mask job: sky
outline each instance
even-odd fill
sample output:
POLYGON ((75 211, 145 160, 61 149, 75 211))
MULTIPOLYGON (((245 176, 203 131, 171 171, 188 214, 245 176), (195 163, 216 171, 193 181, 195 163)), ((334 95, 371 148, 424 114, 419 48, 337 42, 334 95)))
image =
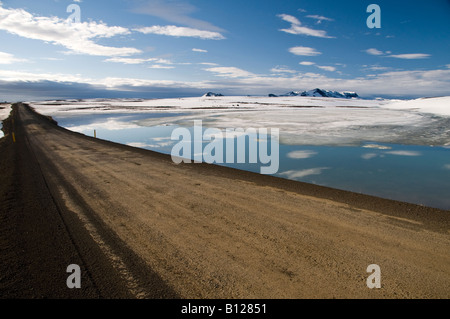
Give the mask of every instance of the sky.
POLYGON ((340 0, 291 1, 258 0, 24 0, 0 0, 0 101, 12 101, 81 98, 156 98, 198 96, 210 91, 227 95, 267 95, 320 88, 339 91, 354 91, 364 98, 412 98, 450 95, 450 0, 340 0), (373 19, 374 11, 367 9, 370 4, 377 4, 380 10, 379 18, 373 19), (380 22, 380 28, 369 28, 371 22, 380 22))

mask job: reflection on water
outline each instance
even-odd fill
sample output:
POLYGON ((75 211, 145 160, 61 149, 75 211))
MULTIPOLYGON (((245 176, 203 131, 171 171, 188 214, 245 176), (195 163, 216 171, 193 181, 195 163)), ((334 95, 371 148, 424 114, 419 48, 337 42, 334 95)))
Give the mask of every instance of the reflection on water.
MULTIPOLYGON (((392 199, 450 210, 450 149, 443 147, 419 146, 388 144, 375 144, 368 141, 357 147, 279 145, 280 152, 279 171, 275 176, 392 199)), ((94 135, 94 128, 98 138, 169 154, 177 141, 171 141, 171 135, 176 126, 164 126, 148 127, 140 126, 137 122, 148 118, 178 116, 184 115, 179 113, 144 113, 142 114, 109 114, 85 115, 57 118, 58 123, 62 126, 90 136, 94 135)), ((260 173, 261 164, 220 164, 260 173)))

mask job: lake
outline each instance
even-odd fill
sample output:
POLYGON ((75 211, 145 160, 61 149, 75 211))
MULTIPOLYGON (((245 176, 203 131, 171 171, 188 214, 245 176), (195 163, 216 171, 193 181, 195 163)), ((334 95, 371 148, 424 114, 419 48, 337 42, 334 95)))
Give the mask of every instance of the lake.
MULTIPOLYGON (((402 201, 449 210, 450 206, 450 147, 441 147, 379 143, 366 141, 357 146, 324 146, 284 144, 281 138, 279 145, 279 171, 273 175, 284 178, 402 201)), ((95 129, 98 138, 164 153, 170 154, 174 145, 179 142, 171 140, 172 131, 180 126, 173 125, 142 126, 138 124, 143 120, 167 117, 181 117, 184 113, 174 113, 156 112, 154 113, 125 113, 60 116, 55 118, 61 126, 93 137, 95 129)), ((221 165, 260 173, 261 162, 252 164, 226 163, 221 165)), ((192 133, 194 128, 185 126, 192 133)), ((248 138, 258 138, 256 135, 248 138)), ((284 134, 280 128, 280 135, 284 134)))

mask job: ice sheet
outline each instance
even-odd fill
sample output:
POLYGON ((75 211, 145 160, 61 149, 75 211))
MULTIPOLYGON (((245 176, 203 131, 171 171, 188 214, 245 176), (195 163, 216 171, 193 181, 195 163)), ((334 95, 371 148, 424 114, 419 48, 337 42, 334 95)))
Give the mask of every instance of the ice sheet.
POLYGON ((387 108, 403 110, 409 110, 417 112, 430 113, 438 115, 446 116, 450 116, 450 97, 440 97, 436 98, 423 98, 414 100, 402 101, 392 101, 389 103, 382 105, 387 108))
MULTIPOLYGON (((204 126, 223 129, 230 128, 278 128, 280 132, 280 142, 284 144, 299 145, 361 145, 369 142, 382 143, 450 146, 450 97, 420 99, 407 101, 321 98, 307 97, 261 97, 236 96, 232 97, 212 97, 142 100, 134 100, 126 99, 53 101, 30 103, 40 112, 57 118, 85 114, 150 113, 174 113, 182 111, 184 115, 136 120, 126 124, 120 124, 113 118, 102 124, 113 129, 122 126, 146 126, 173 125, 192 126, 195 120, 202 120, 204 126)), ((83 128, 72 128, 79 131, 83 128)))
POLYGON ((75 112, 91 113, 94 112, 136 112, 162 110, 164 111, 185 110, 197 111, 206 109, 210 110, 219 109, 274 109, 290 107, 338 107, 342 106, 365 107, 375 107, 389 103, 389 100, 338 99, 307 97, 278 97, 274 98, 262 97, 234 96, 230 97, 210 97, 188 98, 166 99, 141 100, 139 99, 105 99, 54 101, 34 102, 29 102, 33 107, 37 107, 44 112, 50 115, 61 112, 68 114, 75 112))

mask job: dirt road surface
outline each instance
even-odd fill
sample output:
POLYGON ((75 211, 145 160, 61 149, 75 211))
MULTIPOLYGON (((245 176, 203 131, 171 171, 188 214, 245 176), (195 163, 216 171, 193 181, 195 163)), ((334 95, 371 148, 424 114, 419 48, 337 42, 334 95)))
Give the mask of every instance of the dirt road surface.
POLYGON ((2 174, 0 188, 0 298, 225 298, 450 298, 450 212, 403 203, 205 164, 174 164, 169 156, 87 137, 61 128, 22 104, 15 104, 11 116, 4 124, 5 138, 0 140, 0 167, 2 174), (67 289, 67 265, 78 264, 82 269, 81 289, 67 289), (381 271, 381 289, 368 289, 366 281, 371 274, 366 271, 370 264, 379 264, 381 271))

